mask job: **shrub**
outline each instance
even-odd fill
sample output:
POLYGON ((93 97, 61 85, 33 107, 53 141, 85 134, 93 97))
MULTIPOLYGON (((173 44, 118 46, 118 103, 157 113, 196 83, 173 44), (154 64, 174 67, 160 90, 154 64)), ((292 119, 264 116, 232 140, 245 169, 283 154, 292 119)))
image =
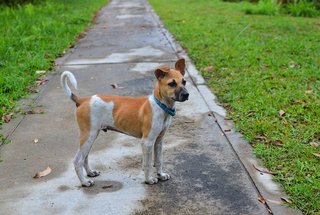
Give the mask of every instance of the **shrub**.
POLYGON ((276 1, 272 0, 260 0, 258 4, 254 5, 248 5, 248 6, 245 11, 248 14, 253 14, 270 15, 278 15, 280 12, 280 6, 276 1))
POLYGON ((295 3, 291 3, 286 6, 286 9, 289 14, 293 16, 313 17, 315 17, 319 15, 319 10, 318 12, 315 5, 313 2, 309 2, 304 0, 302 0, 295 3))
POLYGON ((8 6, 13 7, 24 4, 29 3, 33 3, 38 1, 40 0, 0 0, 0 5, 3 4, 8 6))

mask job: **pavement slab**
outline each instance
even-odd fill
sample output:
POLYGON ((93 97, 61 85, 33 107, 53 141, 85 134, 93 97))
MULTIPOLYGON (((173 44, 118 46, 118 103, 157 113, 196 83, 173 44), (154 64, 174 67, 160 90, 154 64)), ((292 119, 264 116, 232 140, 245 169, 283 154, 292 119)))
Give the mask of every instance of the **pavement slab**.
MULTIPOLYGON (((62 58, 57 60, 56 70, 48 77, 49 81, 41 89, 40 93, 33 97, 31 108, 37 106, 45 113, 21 116, 5 126, 3 130, 13 142, 1 146, 0 153, 2 161, 0 165, 0 214, 139 214, 270 214, 270 207, 257 201, 262 192, 255 183, 255 179, 248 170, 246 162, 241 159, 230 139, 246 144, 233 130, 227 136, 223 129, 229 126, 224 119, 226 111, 216 103, 214 97, 188 57, 163 27, 158 18, 145 0, 112 0, 98 12, 95 23, 69 52, 62 58), (151 94, 155 83, 154 70, 160 65, 166 64, 173 66, 175 61, 182 56, 188 60, 187 88, 190 94, 189 101, 177 104, 177 114, 165 138, 164 159, 164 167, 173 179, 152 186, 144 184, 144 176, 141 167, 141 153, 140 140, 114 132, 102 132, 96 141, 90 154, 90 164, 101 172, 101 176, 94 179, 96 183, 93 187, 82 188, 74 171, 72 161, 78 147, 78 130, 74 117, 75 105, 65 95, 60 86, 60 73, 66 70, 73 72, 78 82, 78 89, 75 93, 83 97, 98 94, 137 96, 151 94), (52 173, 42 178, 34 179, 33 174, 51 166, 52 173), (119 88, 114 88, 111 84, 117 84, 119 88)), ((295 211, 282 207, 274 210, 273 214, 293 214, 295 211)), ((241 153, 250 158, 252 156, 250 147, 246 146, 247 153, 241 153)))

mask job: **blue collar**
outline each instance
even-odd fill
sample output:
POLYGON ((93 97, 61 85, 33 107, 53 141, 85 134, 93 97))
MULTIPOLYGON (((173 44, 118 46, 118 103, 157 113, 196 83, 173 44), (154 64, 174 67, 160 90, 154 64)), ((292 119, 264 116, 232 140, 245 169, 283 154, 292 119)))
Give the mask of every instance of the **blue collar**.
POLYGON ((156 103, 163 111, 172 116, 175 116, 176 112, 176 111, 175 107, 171 108, 169 108, 155 97, 156 96, 152 95, 151 96, 156 103))

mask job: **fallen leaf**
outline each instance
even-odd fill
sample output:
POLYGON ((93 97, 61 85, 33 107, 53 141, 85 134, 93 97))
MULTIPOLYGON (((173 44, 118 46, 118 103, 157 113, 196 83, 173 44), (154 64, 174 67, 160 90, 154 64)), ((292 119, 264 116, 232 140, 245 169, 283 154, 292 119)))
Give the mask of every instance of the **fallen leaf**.
POLYGON ((284 197, 281 197, 281 200, 287 203, 292 204, 292 201, 288 198, 284 197))
POLYGON ((47 72, 44 70, 38 70, 34 73, 39 74, 43 74, 47 72))
POLYGON ((263 167, 253 164, 253 165, 255 168, 256 169, 261 172, 269 174, 276 175, 276 173, 271 171, 264 167, 263 167))
POLYGON ((264 198, 261 196, 258 197, 259 202, 263 203, 264 205, 266 203, 264 198))
POLYGON ((10 122, 12 118, 12 115, 14 114, 10 114, 2 116, 2 120, 6 123, 10 122))
POLYGON ((224 129, 224 132, 230 132, 232 130, 230 129, 224 129))
POLYGON ((284 110, 280 110, 279 113, 279 114, 281 117, 285 115, 285 111, 284 110))
POLYGON ((104 186, 101 188, 105 189, 113 187, 113 185, 111 184, 109 184, 104 186))
POLYGON ((117 83, 114 83, 110 85, 115 89, 121 89, 125 87, 120 87, 117 83))
POLYGON ((37 172, 33 178, 40 178, 46 176, 51 173, 52 169, 48 166, 45 170, 38 172, 37 172))
POLYGON ((313 91, 311 90, 306 90, 305 93, 308 94, 312 94, 313 91))
POLYGON ((267 202, 280 205, 284 203, 283 202, 282 200, 276 200, 266 199, 267 202))
POLYGON ((233 120, 229 117, 225 117, 224 120, 233 120))
POLYGON ((31 110, 30 110, 24 113, 29 114, 42 114, 45 112, 40 109, 33 109, 31 110))
POLYGON ((269 214, 273 214, 272 210, 268 207, 266 207, 269 213, 269 214))
POLYGON ((319 143, 315 142, 312 142, 308 144, 311 146, 314 147, 319 147, 319 143))
POLYGON ((256 113, 252 111, 250 111, 247 115, 247 117, 250 117, 254 115, 256 113))
POLYGON ((266 70, 270 68, 270 66, 266 66, 262 65, 261 67, 260 65, 261 70, 266 70))
POLYGON ((42 78, 38 78, 36 81, 36 85, 39 86, 44 84, 49 80, 42 78))
POLYGON ((316 153, 312 153, 313 155, 320 159, 320 154, 316 153))
POLYGON ((38 143, 39 141, 40 140, 36 138, 35 140, 34 138, 34 143, 38 143))
POLYGON ((281 146, 282 147, 283 146, 283 142, 280 140, 276 140, 274 141, 270 141, 270 144, 277 146, 281 146))
POLYGON ((295 99, 292 100, 297 104, 306 104, 306 102, 301 100, 295 99))
POLYGON ((203 70, 209 72, 213 70, 215 68, 212 66, 206 66, 208 67, 204 67, 203 70))
POLYGON ((264 140, 268 137, 262 135, 262 136, 255 137, 255 139, 259 139, 264 140))
POLYGON ((290 61, 292 62, 289 62, 289 68, 300 68, 300 65, 296 64, 294 61, 290 61))

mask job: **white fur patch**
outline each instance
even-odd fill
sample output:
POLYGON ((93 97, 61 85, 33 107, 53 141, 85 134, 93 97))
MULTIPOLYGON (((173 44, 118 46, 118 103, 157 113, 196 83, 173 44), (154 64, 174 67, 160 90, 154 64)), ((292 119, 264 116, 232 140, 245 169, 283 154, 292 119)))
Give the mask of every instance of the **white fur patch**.
POLYGON ((113 112, 114 103, 112 102, 106 102, 102 100, 99 96, 95 95, 93 96, 92 96, 90 101, 91 113, 91 129, 94 130, 98 130, 102 128, 104 128, 108 126, 114 127, 113 112))

